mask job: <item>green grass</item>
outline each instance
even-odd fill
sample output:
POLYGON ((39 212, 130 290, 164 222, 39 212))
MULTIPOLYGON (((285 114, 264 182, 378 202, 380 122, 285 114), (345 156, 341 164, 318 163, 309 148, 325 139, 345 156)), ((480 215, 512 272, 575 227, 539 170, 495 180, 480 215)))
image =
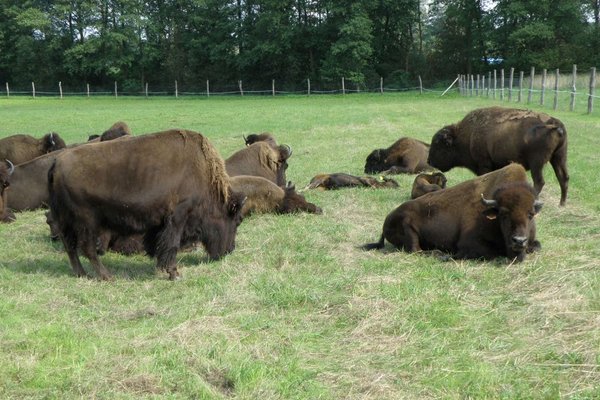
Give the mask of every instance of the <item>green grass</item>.
MULTIPOLYGON (((559 188, 551 168, 545 168, 544 208, 538 218, 538 235, 544 249, 521 264, 509 264, 509 260, 441 262, 430 256, 393 251, 365 252, 357 247, 378 238, 385 215, 409 197, 413 176, 398 176, 399 190, 350 189, 333 192, 304 192, 308 199, 323 208, 324 215, 255 215, 240 225, 235 252, 218 262, 205 263, 202 248, 177 256, 183 279, 172 283, 144 256, 126 257, 110 253, 102 258, 117 279, 113 282, 74 278, 61 245, 51 243, 42 211, 20 213, 15 223, 0 226, 0 398, 113 398, 292 399, 555 398, 600 399, 600 227, 598 191, 600 184, 600 116, 562 110, 554 113, 544 109, 564 121, 568 131, 571 182, 567 207, 559 208, 559 188)), ((201 131, 226 158, 243 145, 242 134, 269 131, 294 149, 287 175, 301 189, 319 172, 346 172, 361 176, 366 156, 373 148, 386 147, 403 135, 428 141, 442 125, 458 121, 471 109, 501 103, 489 99, 407 94, 363 95, 288 97, 134 98, 20 98, 0 99, 1 137, 20 132, 39 135, 56 130, 70 143, 85 141, 89 134, 100 133, 117 120, 127 121, 135 135, 176 127, 201 131)), ((447 173, 451 185, 474 176, 462 168, 447 173)), ((93 272, 86 259, 83 267, 93 272)))

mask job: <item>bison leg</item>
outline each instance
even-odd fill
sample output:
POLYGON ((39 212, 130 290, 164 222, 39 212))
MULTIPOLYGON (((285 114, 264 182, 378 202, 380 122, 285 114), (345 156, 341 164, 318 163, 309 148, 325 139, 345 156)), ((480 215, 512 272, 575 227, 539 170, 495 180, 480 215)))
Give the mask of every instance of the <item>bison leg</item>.
POLYGON ((543 177, 543 164, 537 164, 537 163, 531 165, 531 173, 534 184, 534 187, 538 195, 541 193, 542 189, 545 184, 545 181, 543 177))
POLYGON ((85 242, 82 250, 84 254, 90 261, 96 272, 102 280, 111 280, 113 279, 112 275, 101 262, 98 255, 96 244, 97 244, 97 240, 89 240, 85 242))
POLYGON ((563 146, 552 155, 550 162, 554 170, 556 176, 559 182, 561 189, 561 196, 560 205, 564 206, 566 202, 568 187, 569 179, 569 175, 567 170, 566 161, 567 156, 566 153, 566 148, 567 147, 563 146))
POLYGON ((181 276, 177 270, 176 259, 176 255, 180 245, 183 231, 185 216, 185 206, 180 206, 174 215, 167 217, 163 226, 156 238, 156 246, 157 268, 165 270, 169 275, 169 280, 175 280, 181 276))
POLYGON ((77 253, 77 250, 72 250, 66 249, 67 252, 71 266, 73 270, 73 271, 77 277, 86 277, 88 276, 82 266, 77 253))

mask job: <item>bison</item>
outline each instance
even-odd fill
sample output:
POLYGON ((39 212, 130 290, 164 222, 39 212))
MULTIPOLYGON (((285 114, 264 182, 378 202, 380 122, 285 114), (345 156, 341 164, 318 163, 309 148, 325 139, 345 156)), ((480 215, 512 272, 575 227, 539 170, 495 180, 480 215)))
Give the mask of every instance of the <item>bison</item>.
POLYGON ((210 259, 216 260, 234 250, 236 233, 245 199, 232 190, 223 161, 208 140, 200 133, 184 130, 171 130, 117 141, 108 141, 75 148, 61 154, 50 169, 48 179, 51 211, 57 222, 60 236, 74 272, 78 276, 86 276, 78 255, 79 250, 88 258, 101 279, 111 279, 111 275, 99 259, 97 252, 97 241, 106 230, 121 235, 144 234, 144 246, 148 255, 157 259, 157 268, 166 270, 171 280, 179 278, 175 257, 180 247, 192 242, 202 242, 210 259))
POLYGON ((0 159, 9 159, 15 166, 47 153, 62 149, 66 147, 65 143, 61 137, 56 133, 52 132, 45 135, 41 138, 37 139, 29 135, 19 134, 0 139, 0 159))
POLYGON ((268 144, 272 147, 276 149, 278 145, 277 144, 275 139, 273 135, 267 132, 264 132, 260 134, 251 134, 247 136, 243 136, 246 146, 248 146, 252 144, 257 142, 262 141, 268 144))
POLYGON ((11 222, 15 219, 14 215, 11 211, 7 206, 7 192, 10 185, 10 180, 14 170, 14 165, 7 159, 6 162, 0 163, 0 222, 11 222))
POLYGON ((360 177, 342 173, 335 173, 331 174, 319 174, 312 178, 306 188, 309 189, 333 190, 341 188, 354 187, 388 188, 398 188, 398 183, 394 180, 388 177, 380 176, 378 178, 368 177, 360 177))
POLYGON ((242 215, 245 216, 253 212, 262 213, 277 213, 281 214, 303 212, 321 214, 323 210, 314 204, 306 201, 305 197, 295 191, 295 186, 288 182, 287 186, 283 188, 264 178, 256 176, 241 176, 230 177, 231 186, 234 191, 243 194, 247 199, 242 210, 242 215))
POLYGON ((16 166, 14 170, 11 186, 11 194, 7 201, 8 207, 14 211, 32 210, 47 206, 48 202, 48 172, 56 157, 65 150, 61 150, 44 155, 16 166))
POLYGON ((365 245, 366 249, 383 248, 385 239, 398 248, 410 252, 425 250, 439 250, 453 254, 456 259, 488 259, 503 256, 522 261, 527 253, 540 249, 541 245, 536 239, 535 215, 541 210, 542 203, 536 199, 536 193, 531 185, 527 183, 526 172, 521 165, 514 163, 503 168, 446 189, 432 192, 402 204, 387 216, 379 242, 365 245))
POLYGON ((432 169, 427 163, 427 159, 429 150, 429 144, 423 142, 412 138, 404 137, 398 140, 387 149, 377 149, 370 153, 366 160, 364 172, 370 174, 383 172, 391 174, 406 173, 416 173, 432 169))
POLYGON ((109 129, 105 131, 100 135, 95 134, 88 137, 88 142, 92 142, 105 141, 112 140, 124 136, 128 136, 132 134, 131 130, 127 124, 122 121, 118 121, 112 125, 109 129))
POLYGON ((275 149, 265 142, 259 141, 238 151, 225 160, 226 169, 229 176, 247 175, 264 177, 279 186, 284 186, 286 182, 285 172, 288 166, 287 161, 293 152, 290 147, 286 145, 279 146, 275 149))
POLYGON ((440 172, 434 172, 432 173, 422 173, 418 175, 415 179, 413 183, 411 194, 411 199, 414 199, 423 195, 427 193, 443 189, 446 187, 447 180, 444 174, 440 172))
POLYGON ((444 127, 433 136, 428 161, 433 166, 444 172, 454 167, 466 167, 476 174, 481 175, 502 167, 512 162, 517 162, 524 166, 526 170, 531 170, 535 190, 540 193, 545 183, 542 172, 544 166, 549 160, 561 187, 560 206, 565 205, 567 196, 569 176, 567 169, 567 133, 565 127, 561 121, 546 114, 527 110, 498 107, 490 107, 474 110, 467 114, 460 122, 444 127))

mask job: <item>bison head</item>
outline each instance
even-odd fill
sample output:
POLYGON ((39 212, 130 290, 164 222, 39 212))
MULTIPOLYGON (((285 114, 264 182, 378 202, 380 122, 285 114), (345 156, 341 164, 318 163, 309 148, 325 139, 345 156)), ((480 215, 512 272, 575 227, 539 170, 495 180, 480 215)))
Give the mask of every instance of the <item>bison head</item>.
POLYGON ((445 172, 460 164, 460 154, 456 140, 456 129, 452 124, 441 129, 434 135, 432 139, 427 163, 433 167, 445 172))
POLYGON ((235 249, 235 239, 238 227, 242 221, 242 211, 246 198, 243 194, 231 191, 228 200, 224 206, 225 208, 224 213, 210 213, 208 216, 204 215, 201 229, 200 240, 203 244, 211 260, 217 260, 235 249))
POLYGON ((387 170, 390 166, 386 164, 386 159, 388 156, 389 151, 386 149, 376 149, 370 153, 366 160, 364 171, 365 173, 372 174, 378 173, 387 170))
POLYGON ((275 148, 277 147, 276 141, 272 134, 271 134, 267 132, 263 132, 265 133, 257 134, 251 134, 247 136, 247 137, 243 135, 243 136, 246 146, 248 146, 252 144, 260 141, 264 141, 272 147, 275 148))
POLYGON ((322 214, 322 209, 314 204, 306 201, 305 197, 295 191, 295 186, 289 181, 287 185, 284 189, 285 193, 284 195, 283 202, 279 206, 277 210, 280 213, 294 213, 304 211, 310 213, 318 214, 322 214))
POLYGON ((48 153, 65 148, 66 145, 63 139, 55 132, 51 132, 43 136, 41 140, 42 144, 42 150, 44 154, 48 153))
POLYGON ((4 163, 0 164, 0 222, 11 222, 15 220, 14 214, 9 210, 7 209, 6 205, 7 189, 10 184, 10 177, 14 171, 14 165, 7 159, 5 165, 4 163))
POLYGON ((278 153, 278 158, 277 165, 278 165, 276 173, 276 182, 278 186, 284 186, 286 179, 286 171, 288 167, 288 163, 287 161, 292 154, 292 150, 290 146, 284 144, 277 147, 278 153))
POLYGON ((536 199, 534 189, 529 185, 525 183, 519 183, 503 186, 496 190, 490 200, 484 198, 483 194, 481 195, 482 203, 485 207, 483 213, 486 218, 498 222, 502 235, 506 251, 506 255, 510 258, 515 258, 519 261, 523 261, 526 253, 534 250, 540 247, 539 243, 535 238, 535 224, 534 217, 541 210, 543 203, 536 199))

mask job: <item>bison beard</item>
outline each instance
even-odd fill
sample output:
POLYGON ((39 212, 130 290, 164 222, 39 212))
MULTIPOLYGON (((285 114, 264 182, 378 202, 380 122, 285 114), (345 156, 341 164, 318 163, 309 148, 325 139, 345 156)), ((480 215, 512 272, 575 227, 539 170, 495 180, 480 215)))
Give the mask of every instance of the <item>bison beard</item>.
POLYGON ((97 244, 99 236, 107 231, 127 235, 143 233, 146 253, 157 258, 157 268, 167 270, 170 279, 176 279, 179 275, 175 261, 176 254, 180 247, 192 242, 201 242, 211 259, 217 259, 234 250, 237 227, 241 221, 241 211, 244 201, 239 194, 232 192, 222 159, 203 136, 192 131, 174 130, 117 141, 102 142, 92 146, 81 146, 61 155, 50 169, 48 177, 51 211, 55 217, 63 243, 76 276, 86 275, 77 255, 80 250, 89 260, 101 279, 111 279, 111 274, 98 259, 97 244))

